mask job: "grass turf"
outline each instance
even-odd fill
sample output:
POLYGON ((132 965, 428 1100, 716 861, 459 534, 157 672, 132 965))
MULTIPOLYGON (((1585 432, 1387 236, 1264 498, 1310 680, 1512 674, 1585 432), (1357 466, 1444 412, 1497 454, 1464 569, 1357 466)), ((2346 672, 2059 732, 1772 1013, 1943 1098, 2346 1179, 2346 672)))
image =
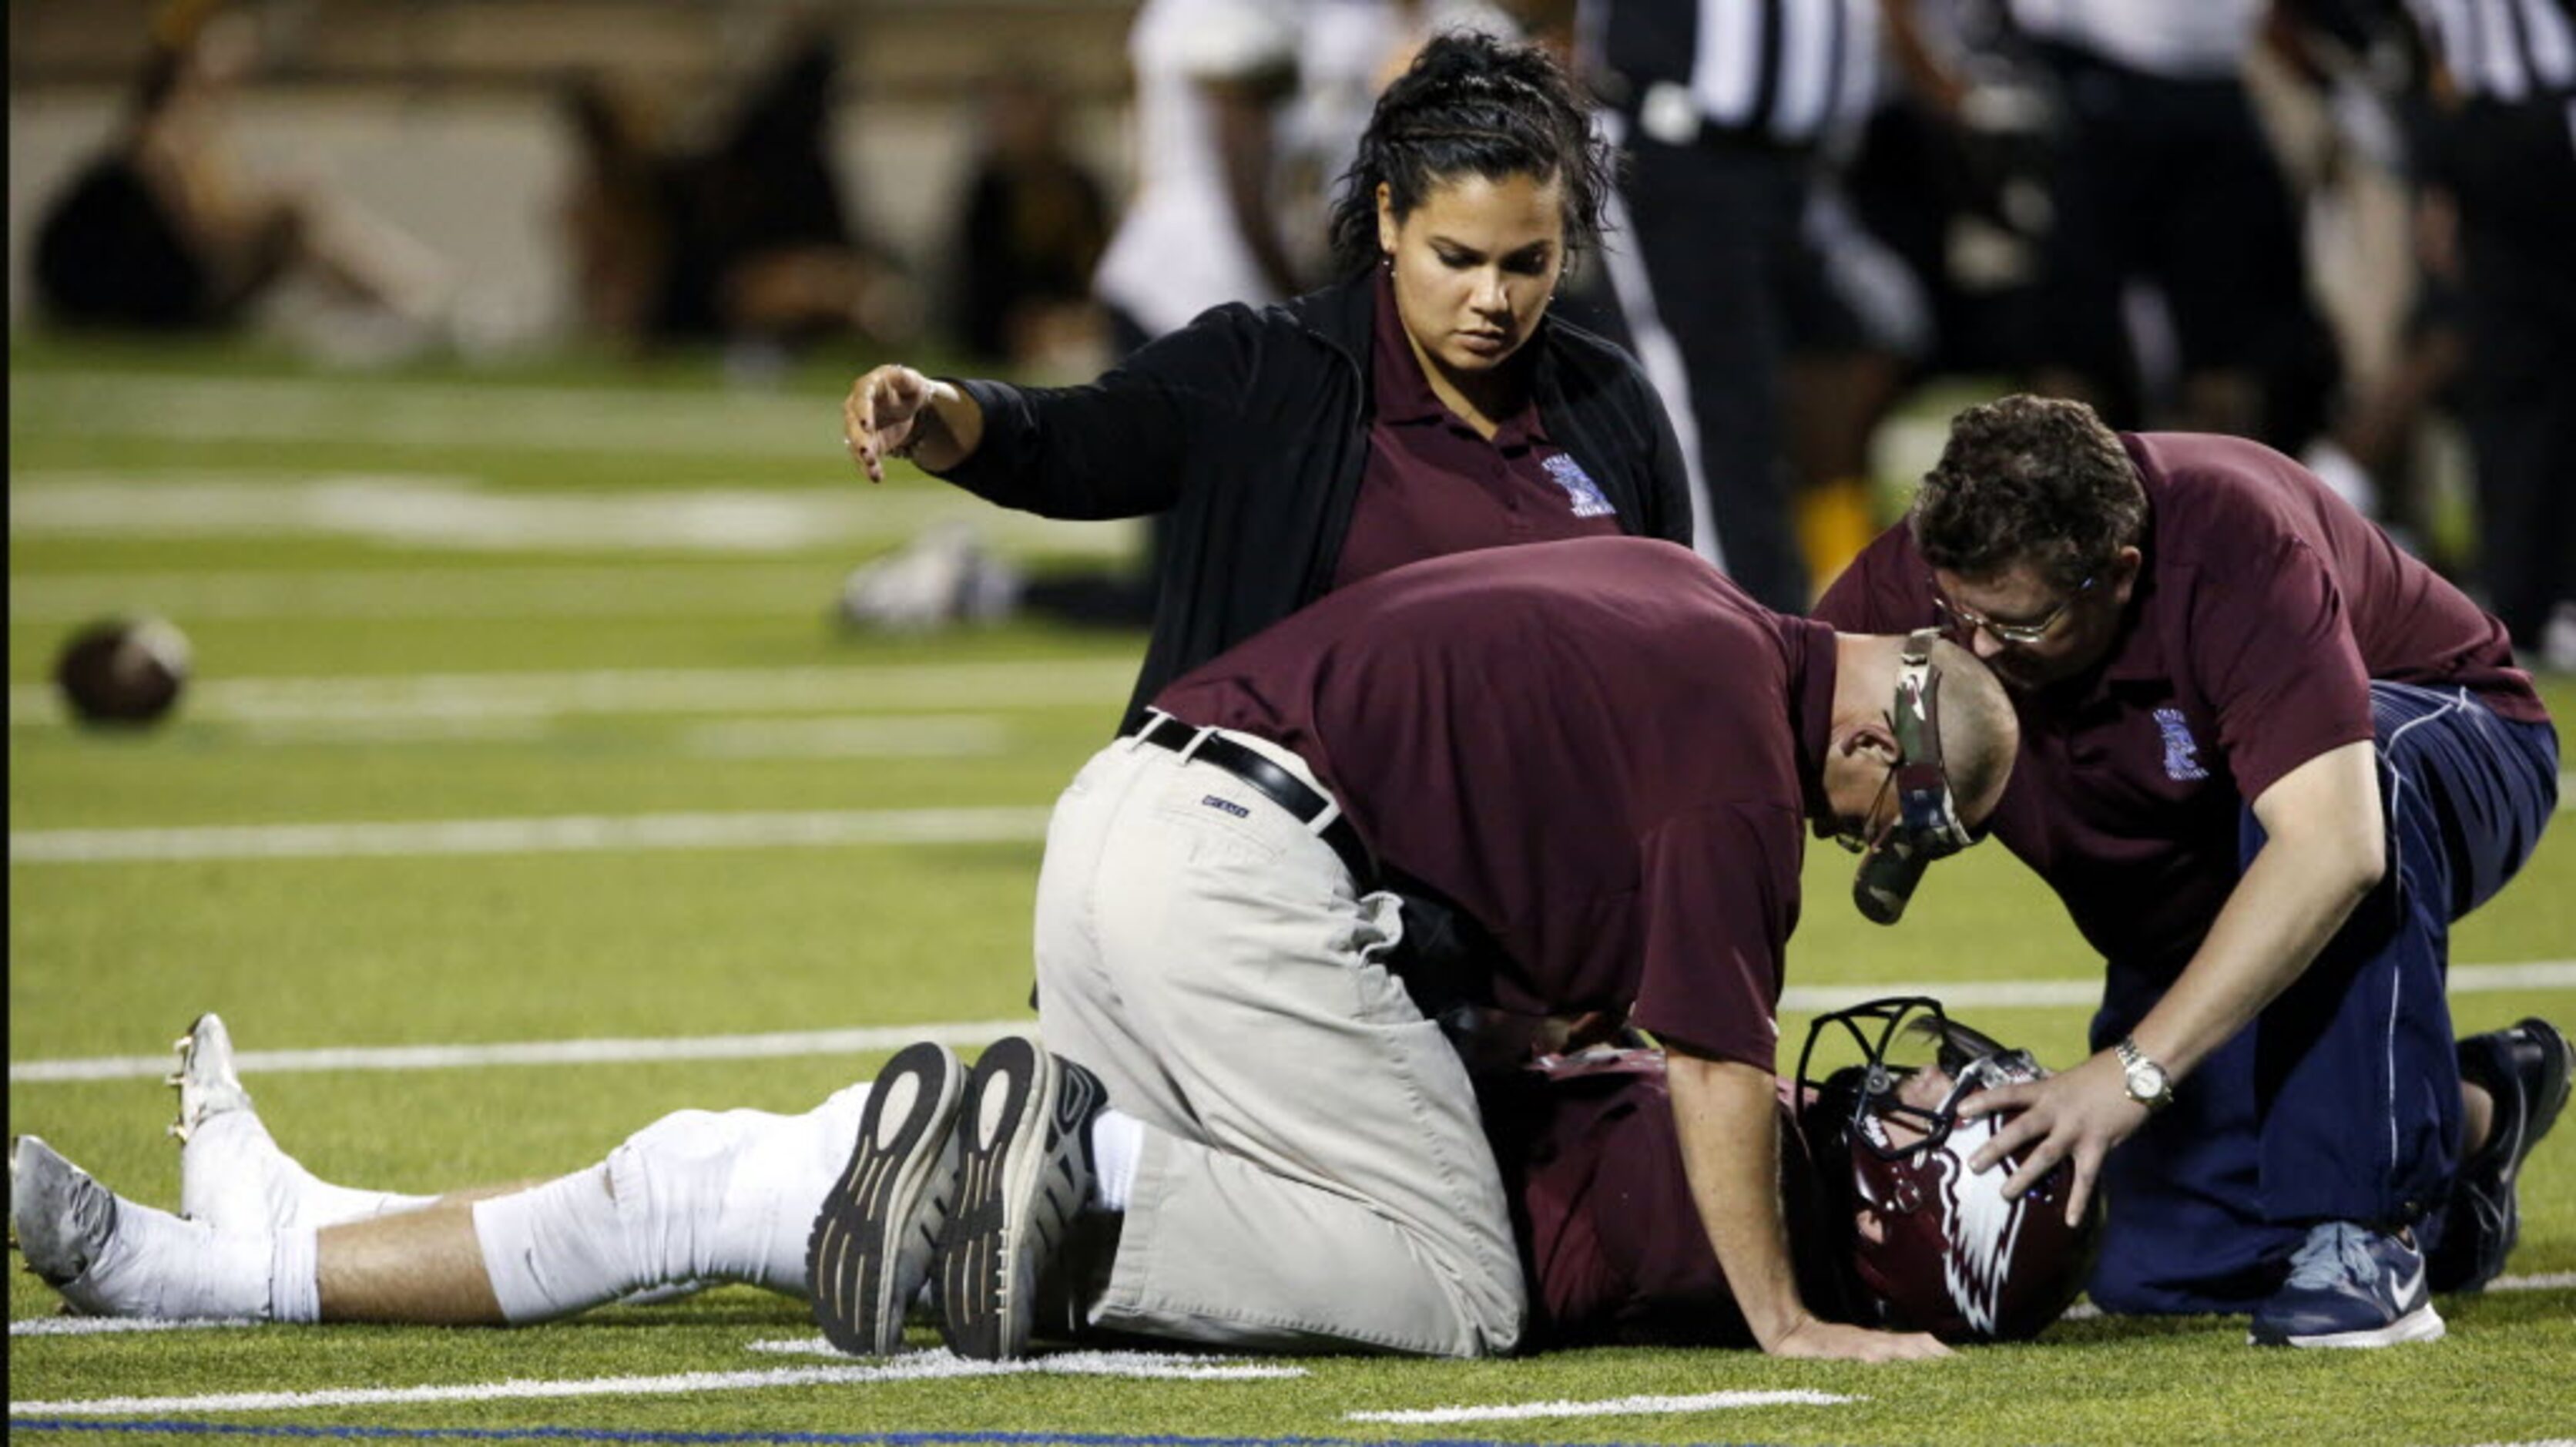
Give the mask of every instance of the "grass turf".
MULTIPOLYGON (((683 366, 637 381, 567 363, 468 396, 509 424, 478 431, 446 375, 333 379, 236 353, 84 346, 13 351, 9 819, 14 841, 83 830, 759 811, 1042 810, 1115 717, 1137 640, 1018 626, 925 640, 840 638, 823 621, 840 572, 926 516, 986 514, 917 477, 867 491, 829 444, 838 376, 800 372, 783 395, 736 397, 683 366), (41 681, 70 619, 89 607, 162 606, 192 633, 201 677, 179 719, 143 737, 96 736, 63 726, 41 681), (615 527, 676 497, 710 491, 821 510, 880 504, 904 526, 726 546, 669 534, 615 547, 615 527), (348 475, 457 483, 394 496, 405 507, 541 505, 565 528, 534 550, 402 519, 385 495, 337 494, 339 513, 303 505, 348 475), (248 371, 254 416, 157 406, 169 382, 234 384, 248 371), (982 741, 953 755, 884 752, 914 731, 982 741), (656 695, 633 671, 693 670, 656 695), (814 434, 811 458, 773 435, 791 423, 814 434), (133 513, 81 522, 102 497, 133 513)), ((201 1008, 223 1009, 244 1049, 704 1035, 1024 1016, 1027 918, 1039 847, 1034 836, 968 844, 54 863, 12 860, 9 924, 11 1063, 155 1052, 201 1008)), ((2039 1342, 1903 1369, 1770 1362, 1752 1354, 1604 1349, 1477 1365, 1321 1358, 1290 1378, 1184 1382, 1050 1374, 225 1412, 166 1409, 116 1421, 119 1438, 394 1431, 802 1434, 1633 1441, 2477 1443, 2576 1433, 2576 1287, 2444 1300, 2449 1341, 2386 1353, 2256 1353, 2234 1319, 2068 1321, 2039 1342), (1372 1423, 1353 1412, 1762 1391, 1824 1392, 1850 1401, 1516 1421, 1372 1423)), ((831 1362, 749 1349, 812 1332, 796 1303, 732 1288, 530 1330, 264 1329, 13 1340, 12 1403, 783 1370, 831 1362)), ((694 1105, 800 1110, 879 1058, 801 1058, 274 1074, 250 1081, 276 1134, 323 1176, 415 1192, 549 1174, 585 1163, 661 1112, 694 1105)), ((1895 933, 1844 909, 1848 863, 1815 854, 1792 984, 2090 979, 2096 966, 2047 893, 1997 850, 1949 864, 1895 933)), ((144 1079, 27 1083, 12 1075, 8 1114, 143 1202, 176 1205, 168 1092, 144 1079)), ((2576 955, 2576 847, 2561 828, 2506 895, 2458 929, 2455 960, 2512 963, 2576 955)), ((2576 1148, 2553 1140, 2528 1170, 2518 1275, 2576 1273, 2576 1148)), ((2005 1006, 1961 1011, 2060 1063, 2081 1050, 2083 1010, 2005 1006)), ((2565 987, 2455 995, 2461 1030, 2572 1012, 2565 987)), ((22 1274, 10 1283, 13 1326, 50 1314, 52 1294, 22 1274)), ((1050 535, 1014 541, 1060 563, 1090 546, 1050 535)), ((12 1437, 72 1436, 13 1409, 12 1437)), ((2576 718, 2576 686, 2550 686, 2557 717, 2576 718)))

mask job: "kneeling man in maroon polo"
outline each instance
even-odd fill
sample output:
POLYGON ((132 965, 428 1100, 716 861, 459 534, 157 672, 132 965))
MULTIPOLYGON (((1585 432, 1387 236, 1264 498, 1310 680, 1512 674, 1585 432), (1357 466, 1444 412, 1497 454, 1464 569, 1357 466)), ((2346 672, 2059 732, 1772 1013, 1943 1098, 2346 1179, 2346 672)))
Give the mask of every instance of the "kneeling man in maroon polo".
POLYGON ((1042 1275, 1072 1283, 1073 1322, 1126 1334, 1244 1347, 1482 1356, 1515 1348, 1529 1309, 1504 1190, 1463 1061, 1388 964, 1408 920, 1385 878, 1433 890, 1498 945, 1471 979, 1442 981, 1507 1012, 1626 1015, 1667 1044, 1676 1132, 1702 1225, 1754 1338, 1771 1353, 1879 1359, 1940 1353, 1936 1340, 1822 1321, 1799 1296, 1781 1219, 1775 1085, 1776 1013, 1809 827, 1860 843, 1873 910, 1890 914, 1930 859, 1964 846, 2003 789, 2016 736, 2007 698, 1973 657, 1932 637, 1857 637, 1765 610, 1686 548, 1612 537, 1481 551, 1406 567, 1327 597, 1167 687, 1143 729, 1095 755, 1057 805, 1039 888, 1035 943, 1045 1044, 997 1043, 962 1085, 929 1070, 904 1094, 930 1104, 862 1139, 846 1181, 922 1184, 836 1193, 816 1236, 832 1245, 813 1290, 835 1340, 880 1342, 923 1275, 933 1279, 945 1337, 962 1354, 1010 1357, 1027 1349, 1042 1275))

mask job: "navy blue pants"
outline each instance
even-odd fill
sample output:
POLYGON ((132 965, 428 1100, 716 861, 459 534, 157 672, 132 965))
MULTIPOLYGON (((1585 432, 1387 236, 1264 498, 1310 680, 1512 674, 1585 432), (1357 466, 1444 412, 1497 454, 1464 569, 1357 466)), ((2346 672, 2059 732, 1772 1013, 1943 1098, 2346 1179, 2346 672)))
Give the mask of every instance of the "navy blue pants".
MULTIPOLYGON (((2439 1239, 2442 1206, 2460 1151, 2459 1075, 2445 991, 2449 924, 2494 894, 2530 855, 2556 804, 2558 747, 2551 726, 2503 720, 2466 692, 2374 681, 2371 693, 2389 852, 2387 876, 2292 987, 2177 1087, 2176 1099, 2108 1159, 2109 1223, 2090 1294, 2113 1312, 2244 1311, 2277 1289, 2310 1225, 2329 1220, 2416 1226, 2426 1246, 2439 1239)), ((2128 1032, 2170 981, 2113 964, 2091 1037, 2098 1050, 2128 1032)), ((2240 866, 2250 862, 2265 840, 2249 806, 2243 817, 2240 866)))

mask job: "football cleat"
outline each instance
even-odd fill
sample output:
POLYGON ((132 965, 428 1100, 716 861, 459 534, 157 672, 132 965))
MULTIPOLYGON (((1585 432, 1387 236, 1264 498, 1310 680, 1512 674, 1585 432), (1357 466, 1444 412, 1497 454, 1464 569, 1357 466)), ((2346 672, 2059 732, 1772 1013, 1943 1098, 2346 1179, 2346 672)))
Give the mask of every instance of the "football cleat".
POLYGON ((217 1114, 251 1108, 251 1097, 236 1073, 228 1031, 219 1017, 211 1012, 199 1016, 187 1032, 173 1043, 180 1064, 165 1080, 179 1092, 179 1113, 168 1133, 186 1143, 206 1119, 217 1114))
POLYGON ((2447 1329, 2431 1302, 2425 1258, 2406 1233, 2379 1233, 2347 1221, 2316 1225, 2292 1258, 2292 1272, 2283 1287, 2254 1311, 2248 1340, 2257 1345, 2304 1347, 2373 1347, 2441 1338, 2447 1329))
POLYGON ((1106 1103, 1105 1089, 1089 1069, 1052 1055, 1030 1038, 1013 1036, 987 1049, 973 1073, 958 1120, 961 1143, 957 1195, 935 1267, 940 1329, 949 1348, 958 1355, 987 1361, 1025 1356, 1038 1308, 1038 1288, 1092 1192, 1090 1125, 1106 1103))
POLYGON ((2462 1079, 2489 1091, 2495 1107, 2486 1144, 2460 1164, 2446 1209, 2443 1234, 2427 1258, 2435 1291, 2480 1291, 2501 1272, 2519 1237, 2518 1174, 2524 1159, 2553 1126, 2569 1100, 2572 1075, 2576 1075, 2576 1051, 2565 1036, 2546 1021, 2528 1017, 2512 1027, 2467 1038, 2457 1043, 2462 1079))
POLYGON ((62 1294, 72 1310, 95 1313, 109 1309, 93 1290, 92 1273, 114 1238, 118 1222, 118 1202, 112 1193, 36 1136, 26 1134, 14 1140, 10 1160, 11 1182, 10 1218, 12 1231, 29 1271, 62 1294))
POLYGON ((849 1161, 825 1200, 809 1234, 806 1261, 812 1311, 828 1340, 840 1350, 862 1356, 891 1356, 901 1345, 906 1310, 920 1292, 946 1225, 960 1148, 955 1126, 966 1074, 956 1055, 944 1045, 924 1041, 898 1052, 876 1079, 864 1108, 849 1161))

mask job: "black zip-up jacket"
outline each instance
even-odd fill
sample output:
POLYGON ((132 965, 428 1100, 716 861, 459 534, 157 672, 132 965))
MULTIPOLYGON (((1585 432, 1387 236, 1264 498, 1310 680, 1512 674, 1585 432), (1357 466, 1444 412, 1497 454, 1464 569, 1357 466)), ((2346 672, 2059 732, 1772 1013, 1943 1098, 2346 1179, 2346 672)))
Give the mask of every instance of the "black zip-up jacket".
MULTIPOLYGON (((1374 315, 1374 282, 1366 275, 1276 306, 1223 305, 1140 349, 1091 385, 1029 389, 987 380, 959 382, 984 413, 980 446, 945 479, 997 504, 1058 519, 1104 519, 1177 511, 1147 655, 1122 725, 1133 726, 1165 685, 1330 590, 1367 462, 1373 393, 1368 373, 1374 315)), ((1632 357, 1595 335, 1548 317, 1525 345, 1540 418, 1551 442, 1574 456, 1613 504, 1623 532, 1691 544, 1692 526, 1686 471, 1668 415, 1632 357)))

